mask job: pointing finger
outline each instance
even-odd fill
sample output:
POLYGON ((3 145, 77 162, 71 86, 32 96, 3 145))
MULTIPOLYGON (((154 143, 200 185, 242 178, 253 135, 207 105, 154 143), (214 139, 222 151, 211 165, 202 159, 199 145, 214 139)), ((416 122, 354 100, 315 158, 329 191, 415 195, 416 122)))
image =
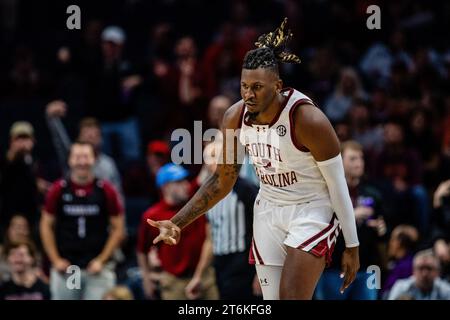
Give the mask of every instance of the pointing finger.
POLYGON ((152 226, 158 228, 159 228, 160 224, 159 222, 149 219, 147 219, 147 223, 152 226))

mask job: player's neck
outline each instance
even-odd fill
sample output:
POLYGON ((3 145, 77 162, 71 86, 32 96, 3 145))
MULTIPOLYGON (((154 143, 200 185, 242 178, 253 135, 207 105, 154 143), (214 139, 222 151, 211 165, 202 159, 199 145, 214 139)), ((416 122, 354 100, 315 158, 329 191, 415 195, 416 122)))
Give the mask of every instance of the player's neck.
POLYGON ((254 124, 265 125, 270 124, 272 121, 280 111, 284 104, 284 99, 286 99, 283 95, 279 94, 277 94, 270 105, 264 110, 259 113, 258 114, 253 122, 254 124))

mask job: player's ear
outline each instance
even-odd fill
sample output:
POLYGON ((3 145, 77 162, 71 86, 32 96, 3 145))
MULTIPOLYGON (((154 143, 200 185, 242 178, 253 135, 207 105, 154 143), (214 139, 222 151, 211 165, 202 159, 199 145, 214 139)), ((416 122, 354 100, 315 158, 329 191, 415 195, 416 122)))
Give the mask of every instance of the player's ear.
POLYGON ((283 87, 283 81, 280 79, 278 79, 276 83, 276 89, 278 93, 281 92, 281 91, 283 87))

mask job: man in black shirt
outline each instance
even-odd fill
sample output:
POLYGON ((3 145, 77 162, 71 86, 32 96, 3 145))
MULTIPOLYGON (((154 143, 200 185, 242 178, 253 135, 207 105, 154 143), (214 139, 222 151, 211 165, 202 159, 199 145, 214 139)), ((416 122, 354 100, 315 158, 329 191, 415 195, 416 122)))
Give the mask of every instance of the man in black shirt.
POLYGON ((34 137, 34 129, 30 123, 24 121, 14 122, 10 130, 10 144, 6 154, 0 158, 0 239, 3 239, 3 234, 10 220, 13 215, 19 213, 25 216, 30 224, 33 232, 39 216, 38 206, 39 191, 44 192, 50 184, 44 180, 37 177, 37 167, 36 162, 32 155, 35 142, 34 137))
POLYGON ((117 146, 119 154, 115 158, 125 163, 139 159, 140 155, 140 136, 138 124, 138 120, 134 114, 136 102, 136 90, 142 80, 141 78, 133 68, 131 63, 123 57, 123 52, 126 39, 126 34, 120 27, 114 26, 108 26, 103 31, 101 37, 102 58, 101 63, 92 66, 88 73, 87 95, 88 103, 88 115, 94 117, 100 121, 103 137, 102 147, 104 152, 113 157, 114 143, 114 139, 117 139, 117 146))

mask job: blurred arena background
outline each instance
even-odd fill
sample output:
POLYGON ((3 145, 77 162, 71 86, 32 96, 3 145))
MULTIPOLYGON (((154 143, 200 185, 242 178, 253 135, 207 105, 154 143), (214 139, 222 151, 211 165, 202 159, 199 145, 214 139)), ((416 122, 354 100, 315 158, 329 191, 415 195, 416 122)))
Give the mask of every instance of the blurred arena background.
MULTIPOLYGON (((142 271, 138 263, 139 254, 147 255, 150 245, 138 236, 143 213, 161 200, 155 176, 161 166, 170 161, 171 132, 179 127, 193 130, 194 120, 202 120, 203 130, 216 127, 222 110, 239 99, 241 65, 245 53, 254 46, 257 36, 274 29, 286 16, 294 37, 289 49, 302 59, 301 65, 283 65, 280 71, 285 87, 294 87, 312 98, 331 120, 341 141, 350 150, 364 155, 364 168, 361 174, 349 163, 349 176, 365 185, 349 185, 358 213, 357 218, 361 239, 361 288, 350 289, 345 297, 334 295, 338 261, 324 274, 316 293, 316 299, 388 299, 397 280, 424 278, 439 287, 439 294, 423 295, 424 299, 444 299, 449 296, 450 264, 450 44, 450 3, 446 1, 379 1, 283 0, 233 1, 120 0, 106 1, 36 1, 0 0, 0 216, 2 251, 0 269, 0 298, 47 298, 51 264, 42 247, 39 223, 42 207, 48 208, 50 185, 67 174, 66 154, 71 140, 83 139, 98 145, 97 153, 104 156, 101 177, 108 178, 117 194, 115 201, 123 203, 127 235, 113 256, 112 271, 116 276, 118 288, 104 290, 99 297, 121 299, 158 299, 159 273, 169 272, 159 265, 158 254, 150 250, 151 270, 142 271), (42 282, 26 295, 9 293, 13 264, 6 253, 11 254, 11 244, 30 239, 38 249, 30 270, 42 282), (81 8, 81 30, 68 30, 66 8, 74 3, 81 8), (369 30, 366 25, 368 5, 378 5, 381 10, 381 29, 369 30), (367 266, 380 267, 381 281, 373 288, 365 287, 368 279, 367 266), (421 262, 421 266, 412 263, 417 251, 421 262)), ((185 165, 190 181, 202 174, 202 165, 185 165)), ((249 172, 241 174, 251 183, 255 177, 249 172)), ((258 300, 258 288, 255 282, 250 289, 258 300)), ((399 299, 418 298, 406 294, 394 296, 399 299)), ((221 268, 216 258, 213 268, 221 268)), ((178 277, 193 277, 192 273, 178 277)))

